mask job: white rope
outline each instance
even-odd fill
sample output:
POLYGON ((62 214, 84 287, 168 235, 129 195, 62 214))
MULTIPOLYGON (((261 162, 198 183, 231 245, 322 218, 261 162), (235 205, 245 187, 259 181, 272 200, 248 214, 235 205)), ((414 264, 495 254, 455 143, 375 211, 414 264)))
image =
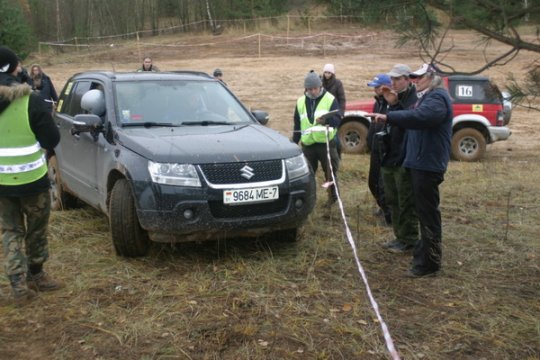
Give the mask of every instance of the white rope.
POLYGON ((325 128, 326 138, 327 158, 333 183, 337 197, 337 199, 341 214, 344 223, 348 241, 352 249, 357 266, 359 272, 365 285, 366 290, 372 307, 381 326, 388 351, 394 360, 400 360, 400 357, 397 351, 387 326, 380 313, 378 304, 372 294, 367 277, 359 259, 357 249, 348 224, 336 180, 333 170, 331 160, 329 142, 329 134, 328 127, 325 128))

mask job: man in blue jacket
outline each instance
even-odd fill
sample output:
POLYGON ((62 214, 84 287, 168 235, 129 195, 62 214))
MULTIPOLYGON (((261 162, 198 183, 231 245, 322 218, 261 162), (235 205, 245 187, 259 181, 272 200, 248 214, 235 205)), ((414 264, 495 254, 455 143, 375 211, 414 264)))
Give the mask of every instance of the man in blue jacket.
POLYGON ((442 247, 441 249, 442 234, 441 215, 439 207, 440 200, 439 191, 439 186, 443 181, 450 156, 453 112, 451 100, 441 78, 429 64, 425 64, 409 76, 416 79, 418 101, 413 109, 394 111, 387 114, 370 114, 377 121, 381 121, 396 125, 407 129, 406 152, 403 167, 410 169, 415 199, 415 206, 420 224, 421 237, 414 249, 412 266, 408 274, 415 277, 435 275, 441 268, 442 247))

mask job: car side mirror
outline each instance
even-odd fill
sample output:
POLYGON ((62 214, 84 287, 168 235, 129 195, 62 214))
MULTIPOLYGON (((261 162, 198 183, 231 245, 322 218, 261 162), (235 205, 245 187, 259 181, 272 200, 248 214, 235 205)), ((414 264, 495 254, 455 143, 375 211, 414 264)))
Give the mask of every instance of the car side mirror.
POLYGON ((83 132, 89 132, 94 133, 102 128, 102 120, 99 116, 92 114, 79 114, 75 115, 71 132, 72 135, 78 135, 83 132))
POLYGON ((259 110, 255 110, 251 112, 255 118, 260 124, 265 125, 268 123, 269 119, 269 115, 267 112, 259 110))

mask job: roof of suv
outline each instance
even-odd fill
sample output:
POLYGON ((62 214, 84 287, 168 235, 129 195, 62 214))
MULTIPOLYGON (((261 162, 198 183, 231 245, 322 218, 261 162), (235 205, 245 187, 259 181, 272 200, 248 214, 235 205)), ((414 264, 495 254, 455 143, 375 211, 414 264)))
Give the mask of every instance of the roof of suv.
POLYGON ((454 81, 489 81, 489 78, 485 76, 481 76, 463 75, 452 75, 447 77, 449 78, 447 79, 454 81))
POLYGON ((211 80, 215 79, 206 73, 197 71, 181 71, 159 72, 114 72, 97 70, 99 71, 88 71, 75 74, 72 78, 89 77, 101 78, 103 80, 108 79, 112 81, 116 80, 120 81, 139 80, 154 80, 158 79, 163 80, 211 80))

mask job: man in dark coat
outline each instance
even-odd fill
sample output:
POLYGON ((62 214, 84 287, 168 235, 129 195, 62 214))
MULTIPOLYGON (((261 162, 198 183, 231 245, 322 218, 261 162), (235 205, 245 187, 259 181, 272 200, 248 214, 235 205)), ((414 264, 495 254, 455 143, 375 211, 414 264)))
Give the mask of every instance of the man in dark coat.
POLYGON ((376 120, 399 126, 407 129, 408 133, 405 158, 402 165, 410 170, 415 201, 415 207, 420 223, 421 236, 414 249, 412 265, 408 275, 415 277, 434 275, 441 269, 442 251, 442 226, 441 222, 439 186, 443 181, 450 157, 453 113, 451 100, 441 78, 429 64, 425 64, 410 76, 417 79, 416 86, 420 98, 413 109, 395 111, 384 114, 373 114, 376 120))
MULTIPOLYGON (((405 156, 406 129, 397 125, 385 124, 384 132, 388 135, 379 138, 383 149, 381 167, 386 203, 391 208, 392 218, 392 224, 395 238, 382 245, 391 252, 402 253, 412 250, 418 240, 418 219, 415 212, 412 184, 409 170, 402 167, 402 163, 405 156)), ((409 79, 410 69, 406 64, 396 64, 388 74, 392 82, 392 88, 385 88, 383 95, 388 103, 387 113, 410 108, 417 102, 416 89, 409 79)))
POLYGON ((42 268, 48 257, 48 248, 47 231, 50 212, 50 197, 49 193, 50 183, 47 173, 46 157, 43 149, 51 152, 60 140, 60 134, 43 99, 26 84, 21 84, 16 80, 18 61, 17 57, 8 47, 0 46, 0 135, 0 200, 0 233, 2 237, 6 272, 11 285, 16 303, 23 304, 36 296, 36 291, 49 291, 61 288, 63 284, 52 279, 42 268))
MULTIPOLYGON (((373 121, 370 125, 367 136, 367 146, 370 152, 370 165, 368 179, 368 186, 377 203, 378 207, 377 213, 381 213, 384 217, 387 226, 391 224, 391 209, 387 204, 384 195, 384 189, 382 177, 380 169, 382 160, 378 142, 374 141, 376 133, 382 131, 384 127, 384 123, 378 123, 373 121)), ((383 95, 383 87, 390 87, 392 83, 390 77, 383 73, 375 76, 366 86, 373 87, 375 94, 374 98, 375 100, 372 111, 375 113, 386 113, 388 105, 383 95)))

